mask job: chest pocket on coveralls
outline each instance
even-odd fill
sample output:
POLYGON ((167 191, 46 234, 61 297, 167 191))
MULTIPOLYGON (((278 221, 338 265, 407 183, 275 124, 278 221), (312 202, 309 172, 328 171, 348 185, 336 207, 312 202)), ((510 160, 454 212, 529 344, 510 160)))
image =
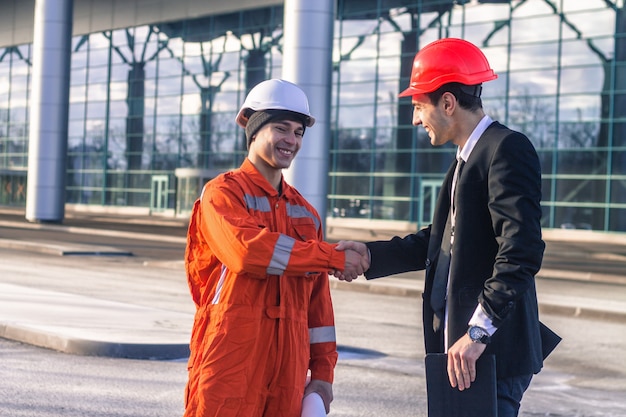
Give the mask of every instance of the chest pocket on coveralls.
POLYGON ((296 234, 292 237, 298 238, 303 241, 310 240, 317 240, 317 233, 316 226, 312 219, 305 217, 299 218, 292 218, 291 221, 292 226, 296 234))

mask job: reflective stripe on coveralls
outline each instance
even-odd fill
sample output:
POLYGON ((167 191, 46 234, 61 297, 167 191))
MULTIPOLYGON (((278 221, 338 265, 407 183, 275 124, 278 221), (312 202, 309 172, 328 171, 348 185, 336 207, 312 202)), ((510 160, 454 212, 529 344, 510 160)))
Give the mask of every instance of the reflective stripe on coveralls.
POLYGON ((309 328, 309 340, 310 344, 330 342, 336 342, 335 326, 325 326, 323 327, 313 328, 309 328))
POLYGON ((295 243, 295 239, 281 234, 276 242, 274 252, 270 264, 267 269, 267 274, 272 275, 279 275, 283 274, 289 262, 292 248, 295 243))

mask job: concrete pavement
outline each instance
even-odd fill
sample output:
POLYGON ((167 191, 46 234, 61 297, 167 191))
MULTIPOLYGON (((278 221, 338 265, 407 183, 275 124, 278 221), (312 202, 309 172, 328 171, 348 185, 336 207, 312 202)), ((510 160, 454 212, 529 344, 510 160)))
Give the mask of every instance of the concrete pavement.
MULTIPOLYGON (((173 359, 186 357, 194 310, 188 294, 182 259, 172 249, 152 257, 148 251, 139 256, 135 253, 146 242, 184 248, 186 220, 155 216, 109 215, 86 213, 68 213, 63 225, 27 223, 19 210, 0 209, 0 337, 75 354, 119 357, 173 359)), ((610 320, 626 321, 626 261, 623 266, 625 274, 582 271, 563 262, 560 268, 547 268, 540 273, 537 280, 541 312, 610 320)), ((350 284, 331 278, 332 290, 348 290, 420 298, 424 274, 412 273, 370 281, 360 278, 350 284)), ((604 236, 602 254, 611 253, 618 270, 626 245, 626 238, 604 236)), ((359 237, 358 232, 334 228, 328 239, 350 238, 360 240, 372 239, 371 232, 359 237)), ((391 233, 380 232, 374 238, 387 238, 391 233)), ((558 232, 546 238, 558 242, 558 232)), ((560 240, 573 239, 565 234, 561 234, 560 240)), ((589 260, 598 254, 588 250, 589 260)))

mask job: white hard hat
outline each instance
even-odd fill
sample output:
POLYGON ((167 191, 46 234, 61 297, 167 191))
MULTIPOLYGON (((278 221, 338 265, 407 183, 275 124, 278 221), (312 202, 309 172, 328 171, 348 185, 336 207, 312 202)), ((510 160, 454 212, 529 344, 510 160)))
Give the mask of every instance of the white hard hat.
POLYGON ((249 116, 248 110, 256 111, 267 110, 285 110, 298 113, 304 116, 306 128, 312 126, 315 122, 315 118, 310 114, 308 100, 305 94, 300 87, 290 82, 279 79, 270 79, 257 84, 248 94, 243 104, 236 117, 236 121, 239 126, 245 128, 247 124, 249 116))

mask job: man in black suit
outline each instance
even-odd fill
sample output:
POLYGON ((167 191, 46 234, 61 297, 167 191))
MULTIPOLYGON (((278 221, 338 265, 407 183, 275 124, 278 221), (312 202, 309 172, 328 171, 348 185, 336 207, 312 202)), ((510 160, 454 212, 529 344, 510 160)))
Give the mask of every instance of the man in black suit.
POLYGON ((399 96, 410 96, 414 107, 413 124, 425 128, 432 145, 439 146, 449 142, 457 145, 457 159, 451 164, 438 197, 433 223, 429 227, 402 238, 364 243, 348 241, 340 242, 339 249, 355 249, 369 259, 370 265, 364 276, 369 279, 415 270, 426 269, 423 302, 424 337, 427 353, 448 352, 448 377, 452 386, 462 390, 469 388, 476 376, 476 361, 483 354, 496 354, 498 417, 517 416, 521 399, 534 374, 539 372, 543 364, 542 344, 534 276, 540 269, 545 245, 541 236, 541 173, 537 153, 527 137, 494 121, 483 112, 481 99, 482 83, 497 78, 483 53, 474 45, 464 40, 450 38, 436 41, 421 49, 415 58, 409 87, 399 96))

